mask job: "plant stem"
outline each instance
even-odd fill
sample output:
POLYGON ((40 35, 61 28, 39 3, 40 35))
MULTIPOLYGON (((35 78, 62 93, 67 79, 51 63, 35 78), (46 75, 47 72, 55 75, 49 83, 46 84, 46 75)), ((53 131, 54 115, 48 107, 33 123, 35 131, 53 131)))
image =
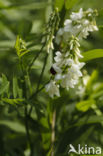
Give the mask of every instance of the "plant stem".
MULTIPOLYGON (((42 80, 45 69, 47 61, 48 55, 47 53, 44 60, 44 62, 40 76, 38 82, 36 90, 37 91, 33 94, 32 95, 30 98, 31 100, 33 97, 33 96, 38 94, 38 92, 39 92, 45 87, 43 86, 44 87, 39 90, 39 87, 42 80)), ((30 115, 32 111, 32 105, 29 112, 30 115)))
POLYGON ((45 43, 44 43, 40 50, 37 54, 33 59, 31 63, 29 64, 28 71, 30 74, 31 68, 32 66, 35 61, 39 56, 40 54, 43 50, 45 46, 45 43))
POLYGON ((46 82, 43 86, 30 96, 29 100, 31 100, 40 92, 44 89, 46 84, 50 82, 49 81, 47 82, 46 82))
POLYGON ((52 128, 51 141, 51 156, 54 156, 54 149, 55 135, 55 130, 56 116, 56 110, 54 110, 52 120, 52 128))
POLYGON ((41 73, 39 79, 38 84, 36 90, 36 92, 39 88, 40 84, 42 80, 43 75, 45 70, 46 65, 48 56, 48 52, 45 57, 44 62, 41 73))
MULTIPOLYGON (((55 124, 56 124, 56 108, 55 107, 53 112, 53 117, 52 117, 52 134, 51 134, 51 156, 54 156, 56 154, 54 153, 54 142, 55 142, 55 124)), ((63 9, 61 10, 61 12, 60 12, 60 17, 61 17, 60 19, 62 20, 60 20, 59 27, 62 27, 63 26, 63 22, 65 18, 65 15, 66 15, 65 5, 63 6, 63 9)), ((54 50, 58 50, 60 48, 55 44, 55 42, 54 42, 54 50)), ((53 53, 53 56, 55 53, 53 53)), ((65 2, 65 0, 64 1, 65 2)), ((54 52, 56 52, 54 51, 54 52)))
MULTIPOLYGON (((29 128, 28 121, 29 114, 28 113, 27 107, 28 103, 27 105, 26 103, 24 112, 25 116, 25 120, 24 118, 25 122, 25 126, 27 139, 30 149, 30 153, 31 151, 30 156, 32 156, 33 152, 32 144, 30 136, 29 128)), ((23 91, 23 95, 26 100, 27 100, 26 89, 25 75, 25 73, 23 67, 22 60, 20 60, 20 64, 23 76, 23 86, 22 84, 23 91)), ((27 75, 28 75, 28 74, 27 73, 27 75)))
POLYGON ((28 122, 28 118, 27 105, 25 108, 25 124, 26 134, 28 142, 30 149, 30 153, 31 151, 30 156, 32 156, 33 152, 32 144, 30 135, 28 122))

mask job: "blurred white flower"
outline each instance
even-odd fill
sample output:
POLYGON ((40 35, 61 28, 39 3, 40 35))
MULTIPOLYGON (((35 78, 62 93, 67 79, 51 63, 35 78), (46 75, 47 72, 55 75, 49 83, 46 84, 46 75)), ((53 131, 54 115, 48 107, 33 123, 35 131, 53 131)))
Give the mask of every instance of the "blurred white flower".
POLYGON ((66 65, 71 66, 73 63, 73 59, 69 58, 65 60, 65 65, 68 66, 66 65))
POLYGON ((52 99, 54 96, 55 95, 59 97, 60 96, 59 89, 59 85, 56 85, 56 82, 52 80, 45 86, 46 90, 46 93, 47 91, 49 95, 52 99))
MULTIPOLYGON (((82 7, 79 11, 80 12, 72 12, 71 16, 70 14, 70 19, 66 19, 64 22, 64 27, 59 29, 56 36, 55 42, 58 44, 62 43, 61 42, 61 41, 66 42, 69 40, 72 35, 79 38, 80 39, 87 38, 87 37, 89 34, 89 32, 98 31, 98 28, 95 21, 93 17, 94 16, 94 12, 93 10, 89 8, 87 11, 83 11, 82 7)), ((96 12, 95 15, 96 17, 96 12)))
POLYGON ((67 19, 66 21, 65 19, 64 26, 64 31, 67 32, 71 32, 72 26, 73 28, 72 24, 72 20, 67 19))
POLYGON ((98 31, 98 27, 97 27, 95 22, 91 22, 87 20, 83 20, 82 23, 82 27, 81 31, 79 35, 80 38, 87 38, 87 37, 89 34, 89 32, 98 31))
POLYGON ((58 51, 57 50, 56 55, 54 58, 55 62, 60 63, 61 63, 61 62, 63 59, 63 57, 60 51, 58 51))
MULTIPOLYGON (((73 88, 77 86, 78 86, 78 93, 82 94, 84 87, 80 86, 79 88, 78 84, 80 79, 83 75, 81 71, 81 70, 85 64, 84 62, 81 63, 78 59, 83 57, 80 50, 80 45, 79 40, 85 38, 89 35, 90 32, 97 31, 98 29, 98 28, 94 19, 94 15, 95 17, 97 14, 97 12, 92 10, 93 9, 88 9, 87 11, 83 11, 82 7, 79 11, 80 12, 74 12, 70 15, 70 19, 67 19, 65 20, 63 28, 60 28, 57 33, 55 39, 55 43, 60 44, 59 48, 60 46, 61 51, 58 51, 55 53, 54 62, 52 66, 53 73, 51 70, 52 78, 52 80, 45 86, 46 90, 49 94, 49 96, 53 98, 55 96, 53 95, 60 96, 59 90, 59 86, 60 86, 67 89, 73 88)), ((52 42, 50 42, 48 45, 48 51, 53 48, 52 42)), ((54 39, 50 40, 52 41, 54 39)))
POLYGON ((84 9, 80 8, 79 12, 75 13, 76 12, 72 12, 72 15, 71 13, 70 17, 72 21, 76 21, 82 19, 83 15, 83 10, 84 9))
POLYGON ((80 70, 80 66, 77 64, 72 64, 72 65, 68 70, 68 74, 70 74, 72 78, 77 79, 82 76, 82 72, 80 70))
POLYGON ((46 44, 47 49, 47 53, 51 53, 49 52, 52 51, 54 48, 53 42, 54 36, 52 36, 50 40, 48 37, 47 42, 47 46, 46 44))
POLYGON ((54 63, 52 66, 54 70, 58 73, 61 73, 62 71, 60 67, 57 63, 54 63))
POLYGON ((64 58, 63 54, 59 51, 58 52, 57 50, 56 55, 54 58, 55 62, 52 66, 56 72, 61 73, 61 68, 64 63, 64 58))
POLYGON ((62 79, 62 75, 63 74, 59 73, 55 75, 55 80, 57 81, 62 79))
POLYGON ((82 77, 82 72, 80 70, 81 66, 77 64, 76 64, 72 61, 71 67, 67 69, 69 70, 68 71, 67 74, 63 75, 61 83, 61 86, 64 88, 70 89, 68 88, 74 88, 74 87, 78 82, 79 77, 82 77))
POLYGON ((62 79, 61 84, 62 87, 67 89, 68 90, 70 88, 75 88, 73 87, 77 84, 78 80, 76 79, 72 79, 70 74, 68 73, 69 74, 65 74, 62 79))

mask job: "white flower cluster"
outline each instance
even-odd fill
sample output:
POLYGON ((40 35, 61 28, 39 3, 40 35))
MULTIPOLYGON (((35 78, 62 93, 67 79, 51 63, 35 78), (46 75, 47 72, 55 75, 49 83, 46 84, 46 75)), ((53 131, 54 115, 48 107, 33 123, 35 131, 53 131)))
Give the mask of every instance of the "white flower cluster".
POLYGON ((54 62, 50 71, 51 71, 51 75, 52 74, 50 82, 45 86, 46 90, 49 94, 49 95, 52 99, 54 96, 58 96, 59 98, 60 94, 59 89, 60 87, 65 88, 68 90, 70 88, 74 88, 78 83, 80 77, 82 77, 82 75, 81 68, 86 64, 83 62, 79 62, 79 58, 80 58, 84 57, 81 55, 80 48, 79 39, 81 38, 85 38, 88 36, 89 32, 93 31, 98 30, 94 18, 95 12, 91 9, 86 10, 88 11, 83 12, 83 11, 81 8, 78 13, 74 13, 74 12, 70 15, 70 19, 67 19, 64 23, 64 28, 60 28, 58 32, 57 31, 56 42, 58 44, 65 43, 64 46, 61 51, 57 51, 55 54, 57 55, 54 58, 54 62))
POLYGON ((86 10, 88 11, 83 11, 82 7, 79 11, 79 12, 76 13, 72 12, 71 16, 70 14, 70 19, 66 19, 64 23, 64 27, 59 29, 57 33, 56 39, 56 43, 59 44, 63 41, 65 42, 66 41, 73 35, 79 38, 79 39, 86 38, 89 34, 89 32, 97 31, 98 29, 98 28, 95 21, 95 17, 97 14, 96 10, 94 11, 91 9, 86 10))
POLYGON ((69 51, 63 53, 63 52, 58 51, 56 52, 56 56, 54 58, 55 61, 52 67, 51 73, 53 74, 51 81, 46 85, 46 90, 53 99, 54 95, 59 96, 60 96, 59 89, 60 85, 62 88, 66 88, 68 90, 70 88, 74 88, 74 87, 78 82, 79 78, 83 76, 82 75, 81 69, 84 65, 84 63, 80 63, 79 60, 80 56, 81 58, 82 56, 79 49, 80 45, 77 38, 73 36, 70 42, 69 43, 69 51))

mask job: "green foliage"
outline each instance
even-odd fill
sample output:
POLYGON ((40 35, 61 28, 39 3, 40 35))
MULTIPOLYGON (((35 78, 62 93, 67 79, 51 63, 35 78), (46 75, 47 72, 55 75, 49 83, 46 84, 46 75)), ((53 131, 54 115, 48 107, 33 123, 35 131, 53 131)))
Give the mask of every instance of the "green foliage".
POLYGON ((82 101, 81 100, 78 104, 77 102, 76 108, 79 110, 84 112, 88 110, 91 106, 95 104, 95 100, 91 99, 90 100, 82 101))
POLYGON ((27 50, 25 42, 18 36, 17 35, 16 44, 15 42, 15 47, 18 57, 20 58, 24 55, 30 51, 28 50, 27 50))
POLYGON ((13 122, 6 120, 2 121, 4 120, 0 120, 0 125, 5 125, 3 126, 8 127, 13 131, 19 133, 24 133, 25 135, 25 127, 21 124, 17 122, 13 122))
POLYGON ((79 0, 65 0, 67 1, 63 0, 55 0, 55 8, 56 6, 59 10, 60 12, 62 9, 64 5, 67 10, 68 10, 72 8, 78 1, 79 0))
POLYGON ((62 9, 64 4, 64 0, 59 1, 61 0, 55 0, 55 7, 59 9, 60 12, 62 9))
MULTIPOLYGON (((84 0, 53 0, 37 0, 1 0, 0 3, 0 156, 50 156, 53 149, 56 156, 68 156, 68 145, 72 143, 75 147, 79 144, 83 145, 87 144, 94 147, 98 146, 103 147, 103 1, 101 0, 96 1, 84 0), (66 91, 61 88, 61 97, 52 99, 50 99, 44 89, 45 86, 50 78, 50 69, 55 51, 62 48, 57 45, 51 54, 47 56, 46 53, 46 46, 42 42, 42 37, 46 36, 48 32, 50 33, 54 43, 55 38, 53 38, 55 32, 56 34, 59 26, 63 25, 65 18, 68 17, 71 10, 76 11, 83 7, 84 10, 91 7, 91 8, 98 9, 99 15, 97 18, 97 23, 99 27, 99 32, 91 33, 86 40, 81 41, 81 50, 84 57, 80 60, 86 63, 83 70, 83 80, 80 81, 80 85, 84 88, 79 92, 78 87, 73 90, 66 91), (51 27, 52 28, 44 31, 48 17, 53 9, 53 7, 58 8, 60 17, 60 24, 57 17, 55 18, 54 23, 50 22, 51 27), (53 143, 52 137, 56 137, 53 143), (52 26, 57 25, 57 28, 52 26), (52 148, 52 143, 55 146, 52 148), (56 114, 54 113, 56 108, 56 114)), ((74 154, 69 155, 74 156, 74 154)))
POLYGON ((8 92, 9 87, 10 83, 9 82, 4 74, 2 74, 0 85, 0 95, 1 95, 5 93, 7 94, 8 92))
POLYGON ((18 104, 20 105, 20 104, 24 102, 24 99, 12 99, 2 98, 2 101, 8 104, 14 105, 14 106, 18 104))
POLYGON ((79 1, 77 0, 66 0, 65 3, 65 5, 66 9, 70 9, 79 1))
POLYGON ((95 50, 91 50, 83 53, 83 58, 80 60, 86 62, 91 60, 94 59, 103 57, 103 49, 93 49, 95 50))
POLYGON ((13 77, 13 94, 14 98, 16 98, 18 94, 18 85, 17 78, 15 77, 13 77))

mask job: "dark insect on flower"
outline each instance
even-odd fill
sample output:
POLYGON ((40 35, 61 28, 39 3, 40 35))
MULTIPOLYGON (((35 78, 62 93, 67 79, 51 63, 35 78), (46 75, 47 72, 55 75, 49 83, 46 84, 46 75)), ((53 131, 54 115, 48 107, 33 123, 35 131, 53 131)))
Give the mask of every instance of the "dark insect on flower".
POLYGON ((50 71, 53 76, 54 74, 55 76, 56 72, 53 67, 51 67, 50 71))

